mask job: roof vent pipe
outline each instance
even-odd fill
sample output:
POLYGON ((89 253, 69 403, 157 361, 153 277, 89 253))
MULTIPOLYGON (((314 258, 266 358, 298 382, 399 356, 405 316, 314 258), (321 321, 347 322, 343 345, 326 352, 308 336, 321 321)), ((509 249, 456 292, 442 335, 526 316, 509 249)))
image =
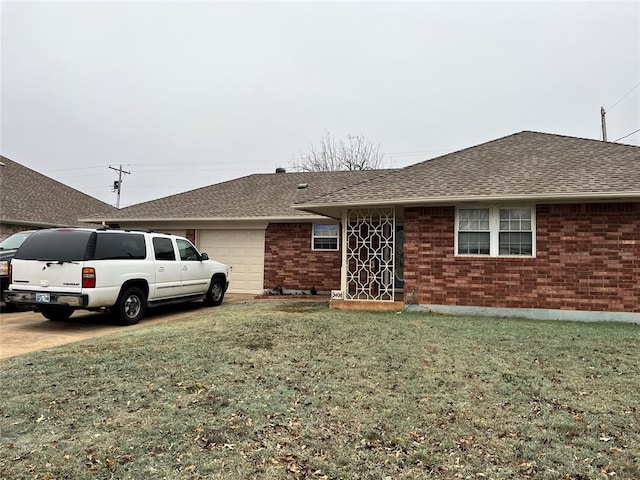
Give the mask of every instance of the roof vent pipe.
POLYGON ((276 168, 275 173, 277 174, 282 173, 286 173, 286 169, 281 167, 277 167, 279 168, 276 168))
POLYGON ((304 189, 308 188, 308 184, 306 183, 300 183, 299 185, 298 183, 297 189, 304 189))

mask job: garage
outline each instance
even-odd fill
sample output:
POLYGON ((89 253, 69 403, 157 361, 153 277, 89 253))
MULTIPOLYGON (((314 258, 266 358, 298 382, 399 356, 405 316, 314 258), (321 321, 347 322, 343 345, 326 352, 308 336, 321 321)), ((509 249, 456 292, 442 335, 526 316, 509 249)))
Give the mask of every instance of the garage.
POLYGON ((198 247, 200 251, 207 252, 211 258, 229 265, 229 293, 244 293, 259 294, 263 293, 263 278, 265 242, 265 229, 256 229, 202 230, 198 231, 198 247))

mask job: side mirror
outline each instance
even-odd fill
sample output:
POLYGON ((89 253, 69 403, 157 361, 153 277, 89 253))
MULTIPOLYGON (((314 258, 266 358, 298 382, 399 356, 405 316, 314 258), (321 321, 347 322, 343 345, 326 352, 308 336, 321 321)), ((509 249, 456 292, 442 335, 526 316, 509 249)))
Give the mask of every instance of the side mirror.
POLYGON ((207 253, 201 253, 201 261, 204 261, 209 260, 209 257, 207 253))

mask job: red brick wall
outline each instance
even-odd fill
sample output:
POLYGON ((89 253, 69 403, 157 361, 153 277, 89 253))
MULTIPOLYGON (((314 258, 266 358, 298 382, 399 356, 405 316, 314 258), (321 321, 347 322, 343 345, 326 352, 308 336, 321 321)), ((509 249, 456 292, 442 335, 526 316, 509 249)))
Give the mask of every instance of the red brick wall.
POLYGON ((541 308, 575 310, 640 312, 640 202, 614 204, 537 205, 537 257, 532 259, 496 258, 463 258, 454 256, 454 231, 455 211, 454 207, 410 208, 405 209, 405 234, 404 261, 405 299, 415 290, 414 303, 519 308, 541 308))
POLYGON ((341 251, 313 251, 311 247, 312 223, 288 223, 286 224, 269 224, 265 233, 264 289, 272 289, 280 287, 286 290, 303 290, 307 291, 314 287, 319 291, 340 290, 341 251))
POLYGON ((0 224, 0 241, 1 241, 10 236, 21 231, 30 230, 34 230, 38 228, 30 226, 10 224, 0 224))

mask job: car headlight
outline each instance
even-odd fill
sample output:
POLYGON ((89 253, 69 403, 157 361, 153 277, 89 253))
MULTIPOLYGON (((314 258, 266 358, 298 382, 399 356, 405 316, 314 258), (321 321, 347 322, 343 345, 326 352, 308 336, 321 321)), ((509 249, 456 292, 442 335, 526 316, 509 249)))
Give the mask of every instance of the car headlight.
POLYGON ((1 262, 0 263, 0 275, 8 275, 9 271, 9 262, 7 261, 3 261, 1 262))

